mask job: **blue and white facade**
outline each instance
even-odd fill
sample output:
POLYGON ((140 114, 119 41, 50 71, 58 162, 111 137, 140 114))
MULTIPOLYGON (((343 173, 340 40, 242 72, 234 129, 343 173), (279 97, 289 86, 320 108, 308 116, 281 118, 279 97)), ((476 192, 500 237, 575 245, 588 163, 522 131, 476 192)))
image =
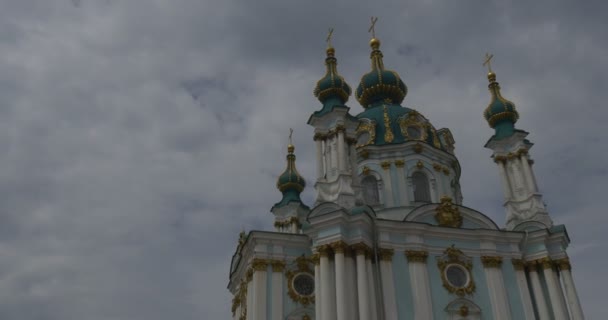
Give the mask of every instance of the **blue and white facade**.
POLYGON ((526 138, 527 132, 513 127, 519 116, 513 103, 503 98, 494 73, 488 73, 491 101, 484 114, 495 133, 485 146, 492 150, 503 187, 507 219, 506 226, 499 226, 484 214, 463 205, 459 181, 460 166, 455 155, 454 140, 448 129, 437 129, 418 111, 401 106, 408 90, 397 73, 384 68, 379 39, 370 41, 372 70, 363 76, 354 94, 365 110, 355 116, 346 105, 352 89, 338 73, 334 48, 327 48, 327 74, 317 83, 315 94, 324 106, 312 114, 308 121, 315 131, 317 170, 315 179, 316 201, 309 207, 302 202, 299 196, 306 184, 295 167, 295 147, 289 144, 286 169, 276 184, 284 198, 272 208, 275 219, 275 232, 255 231, 242 233, 232 262, 228 288, 234 295, 232 310, 233 319, 315 320, 496 319, 584 319, 572 276, 566 249, 570 241, 564 225, 554 225, 545 207, 535 178, 529 153, 532 144, 526 138))

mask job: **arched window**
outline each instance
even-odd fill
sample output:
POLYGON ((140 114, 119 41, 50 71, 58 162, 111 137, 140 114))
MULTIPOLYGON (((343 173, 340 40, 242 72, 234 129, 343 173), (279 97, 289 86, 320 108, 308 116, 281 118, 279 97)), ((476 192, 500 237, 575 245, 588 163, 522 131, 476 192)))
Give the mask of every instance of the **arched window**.
POLYGON ((379 197, 378 182, 376 178, 372 175, 368 175, 362 180, 363 194, 366 204, 370 205, 374 205, 379 204, 379 197))
POLYGON ((417 171, 412 174, 412 180, 414 195, 414 202, 431 202, 430 192, 429 187, 429 183, 427 177, 423 172, 417 171))

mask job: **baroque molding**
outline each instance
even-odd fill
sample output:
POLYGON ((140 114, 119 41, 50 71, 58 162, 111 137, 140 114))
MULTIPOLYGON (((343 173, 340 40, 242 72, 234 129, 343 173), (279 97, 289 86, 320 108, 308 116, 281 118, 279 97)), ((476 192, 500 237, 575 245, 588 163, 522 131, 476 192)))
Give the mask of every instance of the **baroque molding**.
POLYGON ((523 259, 517 259, 513 258, 515 259, 511 259, 512 264, 515 270, 518 271, 524 271, 525 269, 525 261, 524 263, 523 259))
POLYGON ((447 196, 443 196, 440 201, 441 201, 440 205, 436 209, 436 213, 434 217, 440 226, 444 226, 458 228, 462 227, 463 220, 462 216, 459 211, 458 207, 453 204, 451 198, 447 196))
POLYGON ((380 248, 378 254, 379 252, 380 260, 382 261, 386 261, 391 262, 394 254, 394 249, 384 248, 380 248))
POLYGON ((405 252, 408 262, 417 262, 426 263, 427 257, 428 257, 428 253, 427 251, 419 250, 406 250, 405 252))
POLYGON ((570 262, 568 257, 560 259, 554 261, 557 266, 558 266, 560 270, 571 270, 572 268, 570 262))
POLYGON ((481 256, 481 260, 484 267, 487 268, 500 268, 504 259, 500 256, 481 256))

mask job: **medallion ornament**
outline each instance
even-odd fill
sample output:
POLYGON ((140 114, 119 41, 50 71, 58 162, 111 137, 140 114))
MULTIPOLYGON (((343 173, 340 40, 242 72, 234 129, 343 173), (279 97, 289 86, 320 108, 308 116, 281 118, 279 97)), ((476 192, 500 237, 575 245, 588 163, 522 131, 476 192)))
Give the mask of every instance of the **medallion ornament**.
POLYGON ((472 277, 472 259, 468 257, 459 249, 458 250, 453 244, 451 247, 447 248, 442 256, 438 258, 438 264, 444 288, 450 292, 460 296, 471 294, 475 291, 475 284, 472 277))
POLYGON ((458 228, 462 227, 463 218, 459 211, 457 206, 452 203, 452 199, 447 196, 443 196, 439 205, 436 209, 435 219, 440 226, 444 226, 458 228))
POLYGON ((315 302, 315 298, 314 291, 315 293, 314 273, 310 265, 312 259, 309 259, 302 255, 295 260, 295 268, 291 268, 286 273, 287 280, 288 294, 292 300, 305 306, 315 302))

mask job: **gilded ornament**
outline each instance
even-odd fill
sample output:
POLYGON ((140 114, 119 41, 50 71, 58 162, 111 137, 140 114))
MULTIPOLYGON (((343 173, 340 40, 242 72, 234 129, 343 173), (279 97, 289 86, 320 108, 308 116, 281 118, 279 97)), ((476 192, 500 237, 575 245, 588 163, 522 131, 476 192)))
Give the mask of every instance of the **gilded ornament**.
POLYGON ((383 261, 392 261, 392 258, 394 254, 394 249, 386 248, 380 248, 378 254, 379 252, 380 260, 383 261))
POLYGON ((481 260, 484 267, 487 268, 500 268, 502 264, 502 257, 498 256, 481 256, 481 260))
POLYGON ((255 258, 252 262, 252 267, 254 271, 267 271, 268 261, 266 261, 268 260, 255 258))
POLYGON ((369 175, 370 173, 370 168, 366 166, 365 165, 362 169, 363 176, 364 175, 369 175))
POLYGON ((315 141, 320 140, 324 140, 328 137, 326 135, 319 132, 318 132, 314 134, 313 139, 315 141))
POLYGON ((317 248, 317 252, 319 253, 320 257, 328 257, 331 251, 331 247, 329 245, 325 244, 326 245, 322 245, 318 247, 317 248))
POLYGON ((445 167, 443 167, 442 170, 445 175, 449 175, 450 171, 449 172, 449 168, 445 167))
POLYGON ((435 219, 440 226, 446 226, 450 227, 459 228, 462 226, 463 219, 461 215, 457 206, 452 203, 452 199, 447 196, 442 196, 439 205, 436 209, 435 219))
POLYGON ((370 136, 369 137, 367 141, 358 141, 358 145, 357 143, 356 147, 359 148, 367 145, 374 144, 374 143, 376 136, 376 125, 375 121, 368 119, 360 119, 359 125, 358 126, 356 130, 356 136, 359 137, 363 134, 366 133, 370 136))
POLYGON ((551 259, 547 257, 539 259, 539 263, 543 269, 552 269, 553 265, 553 263, 551 259))
POLYGON ((463 304, 460 308, 459 311, 460 316, 464 317, 468 316, 469 312, 469 310, 467 306, 463 304))
POLYGON ((436 171, 440 172, 442 170, 442 166, 440 164, 436 163, 433 164, 433 169, 436 171))
POLYGON ((468 257, 459 249, 458 249, 453 245, 444 250, 444 254, 439 258, 437 263, 439 268, 443 284, 443 287, 451 293, 457 294, 459 296, 463 296, 467 294, 472 294, 475 290, 476 287, 472 277, 472 260, 468 257), (457 265, 461 267, 465 270, 467 270, 468 281, 464 287, 454 287, 447 278, 446 269, 452 265, 457 265))
POLYGON ((405 161, 400 159, 395 161, 395 166, 398 168, 403 168, 405 164, 405 161))
POLYGON ((390 167, 390 161, 383 161, 382 163, 381 161, 381 166, 384 170, 388 170, 390 167))
POLYGON ((421 144, 417 143, 413 146, 413 149, 416 154, 417 153, 421 153, 423 149, 423 146, 421 144))
POLYGON ((273 260, 272 262, 271 260, 272 271, 275 272, 283 272, 285 268, 285 262, 280 260, 273 260))
POLYGON ((568 257, 560 259, 556 260, 555 261, 556 265, 558 266, 560 270, 571 270, 571 265, 568 257))
POLYGON ((311 256, 311 260, 314 265, 319 265, 320 263, 320 255, 317 253, 316 253, 311 256))
POLYGON ((524 259, 511 259, 512 264, 515 270, 520 271, 521 271, 525 270, 525 264, 523 260, 524 259))
POLYGON ((314 277, 313 272, 309 265, 309 262, 315 259, 308 259, 303 255, 296 259, 296 268, 286 272, 287 280, 288 294, 293 301, 301 304, 305 306, 315 302, 315 297, 314 292, 310 295, 302 295, 297 292, 294 287, 294 281, 295 277, 302 274, 306 274, 311 277, 314 277))
POLYGON ((368 246, 364 243, 363 243, 352 244, 351 248, 356 254, 357 255, 367 255, 367 254, 370 250, 368 246))
POLYGON ((390 143, 394 140, 394 135, 391 128, 390 118, 388 114, 388 109, 386 105, 385 104, 383 111, 383 117, 385 129, 385 133, 384 138, 385 142, 390 143))
POLYGON ((302 318, 302 320, 311 320, 310 315, 309 317, 306 313, 302 318))
POLYGON ((525 261, 524 264, 528 271, 537 271, 538 265, 539 265, 539 261, 537 260, 533 260, 531 261, 525 261))
POLYGON ((498 163, 500 162, 504 162, 502 163, 506 162, 507 158, 504 156, 500 156, 498 155, 494 157, 494 162, 498 163))
POLYGON ((427 259, 428 255, 428 251, 408 250, 404 251, 408 261, 409 262, 418 262, 425 263, 427 259))
POLYGON ((252 280, 253 274, 253 269, 249 268, 246 273, 246 281, 249 282, 252 280))
POLYGON ((423 162, 419 160, 416 164, 416 166, 418 169, 422 169, 424 166, 423 162))
POLYGON ((400 130, 402 134, 406 139, 410 140, 414 140, 425 141, 428 136, 427 129, 428 131, 429 124, 423 120, 420 115, 417 111, 414 110, 396 120, 399 124, 400 130), (412 133, 416 133, 413 136, 408 129, 412 129, 412 133))
POLYGON ((338 241, 331 244, 330 245, 334 252, 335 253, 340 253, 344 254, 349 248, 348 244, 343 241, 338 241))
POLYGON ((369 156, 369 152, 366 150, 364 150, 360 152, 360 157, 363 159, 367 159, 369 156))

